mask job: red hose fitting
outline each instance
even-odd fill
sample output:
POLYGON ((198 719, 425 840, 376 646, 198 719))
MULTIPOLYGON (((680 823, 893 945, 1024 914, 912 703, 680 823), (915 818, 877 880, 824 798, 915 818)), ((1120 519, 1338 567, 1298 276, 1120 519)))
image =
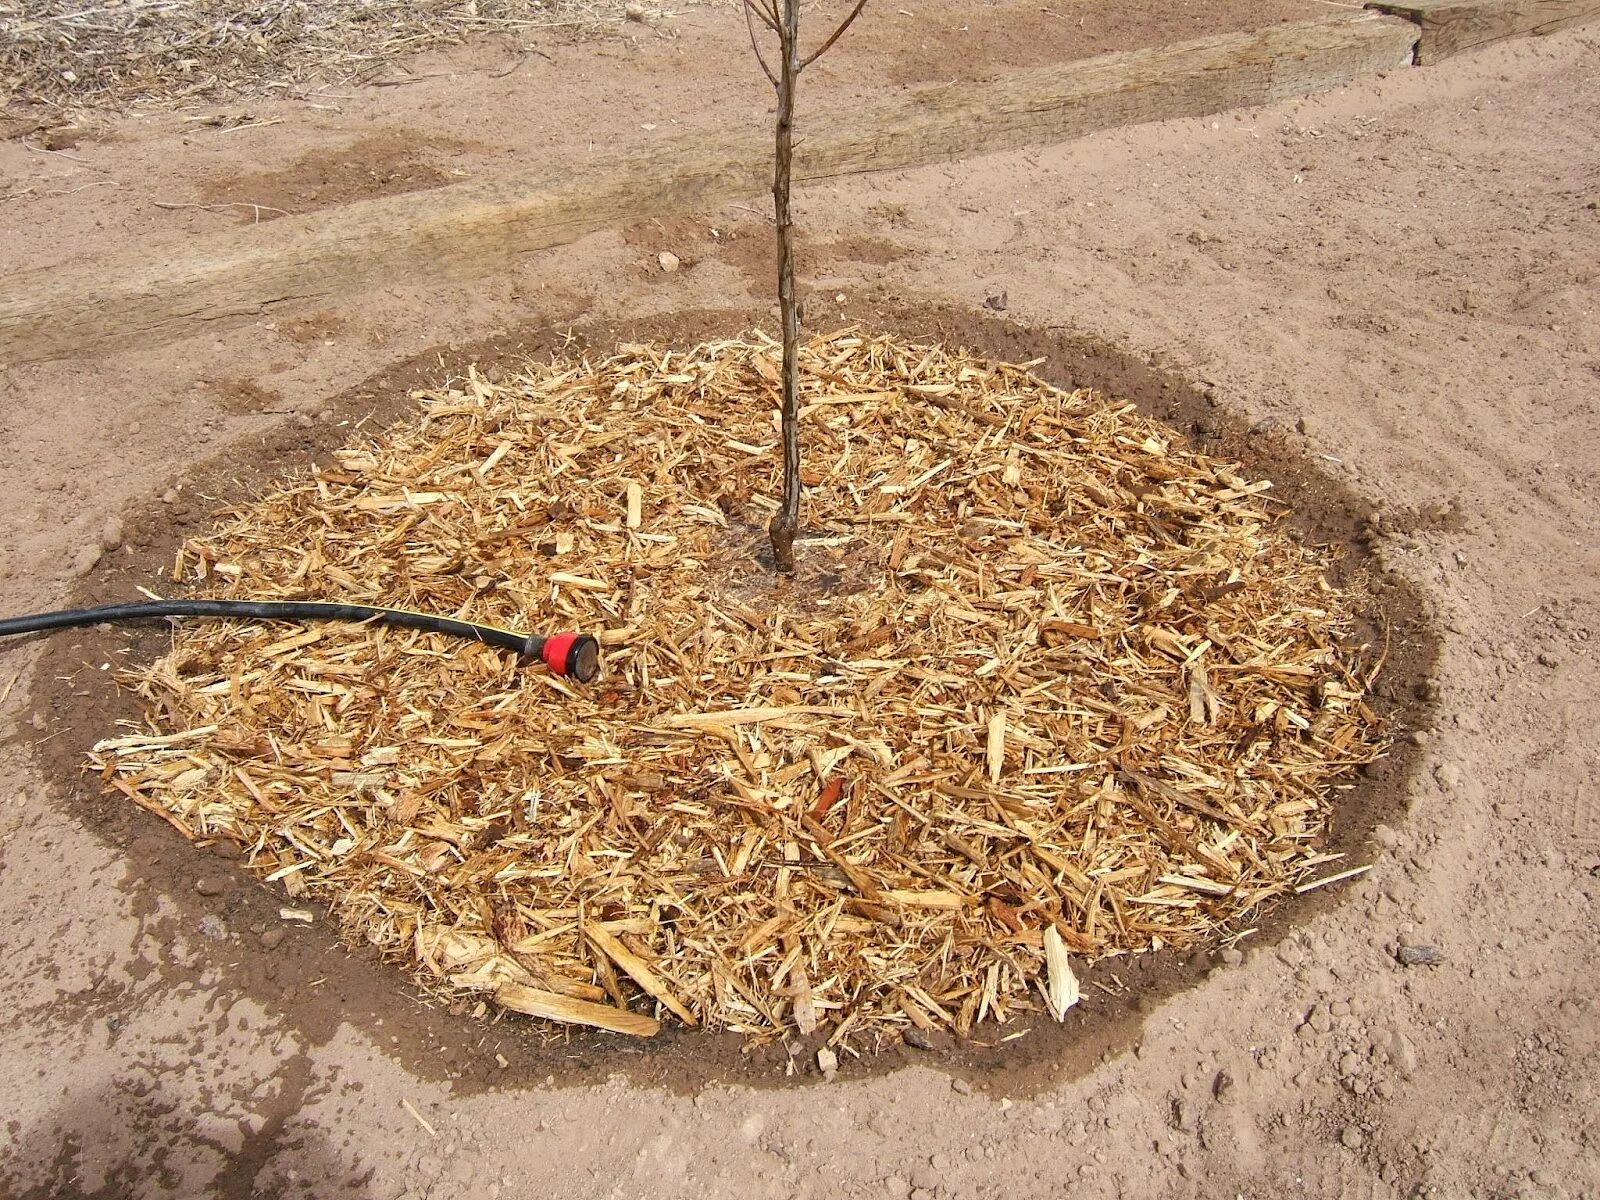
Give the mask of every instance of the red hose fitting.
POLYGON ((553 673, 587 683, 597 677, 599 669, 599 645, 595 637, 572 632, 564 632, 545 638, 538 655, 553 673))

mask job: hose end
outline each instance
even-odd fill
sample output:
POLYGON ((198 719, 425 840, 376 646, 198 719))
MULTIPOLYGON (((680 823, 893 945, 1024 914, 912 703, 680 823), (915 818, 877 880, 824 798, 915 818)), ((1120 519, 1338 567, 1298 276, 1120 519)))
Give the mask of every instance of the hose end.
POLYGON ((599 643, 593 636, 569 632, 554 635, 545 639, 538 655, 553 673, 585 683, 591 682, 598 676, 600 664, 599 643))

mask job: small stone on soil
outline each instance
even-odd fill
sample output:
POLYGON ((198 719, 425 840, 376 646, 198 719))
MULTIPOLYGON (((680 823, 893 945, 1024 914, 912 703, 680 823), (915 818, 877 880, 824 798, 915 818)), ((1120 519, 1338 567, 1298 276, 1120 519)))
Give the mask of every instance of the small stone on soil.
POLYGON ((1341 1142, 1348 1150, 1359 1150, 1365 1143, 1365 1137, 1357 1126, 1353 1124, 1346 1126, 1341 1134, 1341 1142))
POLYGON ((925 1051, 933 1050, 934 1046, 927 1036, 920 1031, 913 1029, 908 1029, 902 1032, 902 1039, 905 1044, 913 1048, 925 1051))
POLYGON ((658 256, 658 263, 663 273, 673 273, 679 270, 682 261, 677 256, 669 251, 663 251, 658 256))
POLYGON ((1436 965, 1444 961, 1444 954, 1437 948, 1430 945, 1400 945, 1396 951, 1396 958, 1403 966, 1436 965))
POLYGON ((100 545, 96 544, 83 547, 74 557, 71 568, 74 575, 81 577, 89 574, 99 562, 103 555, 103 551, 100 545))
POLYGON ((1399 1072, 1404 1076, 1410 1078, 1420 1067, 1420 1056, 1413 1042, 1401 1031, 1397 1029, 1390 1032, 1386 1047, 1389 1058, 1399 1072))
POLYGON ((1231 967, 1240 965, 1244 958, 1243 952, 1236 947, 1230 946, 1222 949, 1218 956, 1220 961, 1224 964, 1231 967))
POLYGON ((958 1094, 964 1096, 968 1096, 972 1095, 972 1085, 964 1079, 956 1078, 951 1079, 951 1088, 958 1094))
POLYGON ((831 1082, 837 1074, 838 1060, 834 1051, 825 1047, 818 1051, 816 1057, 818 1067, 826 1080, 831 1082))
POLYGON ((203 876, 196 879, 194 886, 196 891, 203 896, 214 897, 222 894, 225 890, 225 882, 219 878, 210 876, 203 876))
POLYGON ((266 930, 262 933, 260 939, 263 949, 270 951, 275 949, 285 940, 286 932, 282 927, 274 927, 266 930))

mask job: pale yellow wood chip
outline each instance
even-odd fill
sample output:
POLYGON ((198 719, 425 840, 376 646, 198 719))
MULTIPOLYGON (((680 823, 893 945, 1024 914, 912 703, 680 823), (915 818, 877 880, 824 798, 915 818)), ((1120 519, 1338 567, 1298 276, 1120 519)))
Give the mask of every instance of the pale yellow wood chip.
POLYGON ((989 777, 992 784, 998 784, 1003 769, 1006 737, 1006 719, 1004 714, 996 712, 989 720, 987 742, 987 761, 989 777))
POLYGON ((1046 980, 1045 997, 1051 1011, 1058 1022, 1063 1021, 1068 1010, 1079 1002, 1080 996, 1079 982, 1071 968, 1069 954, 1060 934, 1053 924, 1045 927, 1043 941, 1046 963, 1046 980))
POLYGON ((609 1005, 585 1001, 507 981, 497 987, 493 996, 497 1003, 510 1010, 563 1023, 589 1026, 636 1037, 654 1037, 660 1030, 660 1022, 654 1018, 609 1005))

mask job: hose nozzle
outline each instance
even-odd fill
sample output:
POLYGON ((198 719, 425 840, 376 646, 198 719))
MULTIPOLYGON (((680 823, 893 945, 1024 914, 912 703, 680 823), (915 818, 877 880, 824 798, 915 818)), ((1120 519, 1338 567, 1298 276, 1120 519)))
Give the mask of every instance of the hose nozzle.
POLYGON ((598 676, 600 664, 599 643, 594 636, 565 631, 545 638, 530 636, 524 651, 525 656, 535 656, 542 660, 553 673, 585 683, 591 682, 598 676))

